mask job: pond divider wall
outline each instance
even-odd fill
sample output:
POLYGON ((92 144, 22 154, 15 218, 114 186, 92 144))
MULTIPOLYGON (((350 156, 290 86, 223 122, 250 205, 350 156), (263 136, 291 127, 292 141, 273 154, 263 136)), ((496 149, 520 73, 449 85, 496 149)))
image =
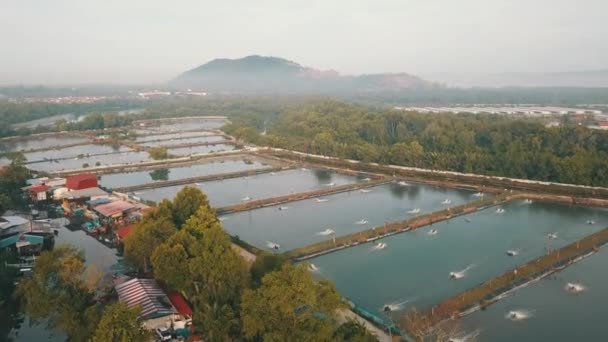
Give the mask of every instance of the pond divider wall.
POLYGON ((363 182, 331 187, 310 191, 297 193, 281 196, 250 201, 246 202, 219 208, 217 208, 217 213, 221 215, 238 212, 251 210, 275 205, 284 203, 298 201, 323 196, 362 189, 389 183, 392 180, 386 179, 382 179, 378 180, 371 180, 367 182, 363 182))
POLYGON ((115 190, 121 192, 130 192, 142 190, 166 187, 170 186, 191 184, 197 182, 204 182, 251 176, 282 171, 295 168, 293 166, 288 166, 284 167, 276 167, 247 170, 235 172, 216 174, 193 177, 181 179, 162 181, 155 182, 132 186, 116 188, 115 190))
POLYGON ((282 158, 305 162, 317 163, 367 172, 388 174, 397 177, 409 177, 421 179, 458 183, 464 186, 469 186, 473 189, 486 192, 490 191, 486 187, 546 193, 569 196, 603 198, 608 199, 608 188, 527 180, 493 176, 488 176, 448 171, 435 170, 389 165, 382 165, 374 163, 365 163, 357 161, 328 157, 272 148, 257 150, 262 154, 270 154, 282 158))
POLYGON ((561 248, 555 250, 506 272, 464 292, 443 301, 425 313, 430 322, 437 324, 446 319, 459 317, 466 312, 471 312, 478 308, 482 309, 498 300, 506 293, 516 288, 540 279, 561 270, 587 256, 594 253, 602 246, 608 243, 608 228, 599 231, 561 248))

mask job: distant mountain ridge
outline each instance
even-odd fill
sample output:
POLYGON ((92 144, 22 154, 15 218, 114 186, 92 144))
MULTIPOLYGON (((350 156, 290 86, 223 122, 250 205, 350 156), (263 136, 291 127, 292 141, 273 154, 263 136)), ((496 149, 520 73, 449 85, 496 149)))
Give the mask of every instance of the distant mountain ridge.
POLYGON ((390 73, 363 75, 358 76, 342 75, 333 70, 320 70, 303 66, 297 63, 281 58, 252 55, 238 59, 215 59, 198 67, 185 72, 169 82, 172 87, 183 88, 192 88, 209 91, 224 92, 277 92, 281 93, 292 92, 325 93, 347 93, 401 91, 431 87, 435 85, 416 76, 404 73, 390 73))

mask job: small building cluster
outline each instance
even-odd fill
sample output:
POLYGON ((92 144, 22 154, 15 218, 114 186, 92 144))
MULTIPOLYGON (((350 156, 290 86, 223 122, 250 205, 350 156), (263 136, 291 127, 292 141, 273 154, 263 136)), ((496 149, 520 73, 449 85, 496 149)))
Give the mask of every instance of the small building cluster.
POLYGON ((80 228, 90 234, 97 235, 101 241, 111 244, 116 243, 114 231, 139 221, 148 207, 136 201, 131 201, 125 194, 111 193, 99 187, 97 176, 90 173, 83 173, 62 178, 39 178, 28 181, 28 186, 24 188, 33 204, 47 204, 51 212, 58 216, 64 216, 68 218, 72 228, 80 228))

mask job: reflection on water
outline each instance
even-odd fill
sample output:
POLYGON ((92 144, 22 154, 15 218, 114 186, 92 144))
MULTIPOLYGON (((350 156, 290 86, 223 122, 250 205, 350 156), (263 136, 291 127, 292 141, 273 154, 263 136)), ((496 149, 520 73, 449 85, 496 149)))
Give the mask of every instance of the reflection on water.
POLYGON ((149 174, 150 176, 153 181, 165 181, 169 179, 169 175, 170 171, 169 169, 159 169, 149 172, 149 174))

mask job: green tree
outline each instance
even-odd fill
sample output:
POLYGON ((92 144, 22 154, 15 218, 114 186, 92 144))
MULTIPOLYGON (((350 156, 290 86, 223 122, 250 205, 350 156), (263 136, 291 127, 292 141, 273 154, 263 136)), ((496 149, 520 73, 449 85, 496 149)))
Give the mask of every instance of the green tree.
POLYGON ((169 159, 172 156, 170 156, 166 147, 158 146, 160 147, 155 147, 148 150, 149 155, 152 159, 157 160, 169 159))
POLYGON ((169 179, 169 175, 170 171, 169 169, 156 169, 158 170, 151 171, 149 174, 152 180, 155 181, 165 181, 169 179))
POLYGON ((66 333, 71 341, 85 341, 89 339, 99 319, 100 310, 94 299, 94 287, 89 285, 86 279, 84 259, 83 253, 72 246, 58 246, 53 251, 43 252, 36 261, 32 277, 22 279, 18 286, 17 293, 25 304, 24 308, 26 313, 34 320, 46 319, 50 327, 60 330, 66 333))
POLYGON ((106 307, 93 336, 92 342, 128 342, 149 341, 150 338, 141 325, 138 319, 141 310, 138 308, 129 308, 123 303, 119 302, 106 307))
POLYGON ((207 196, 199 189, 194 187, 186 186, 177 193, 177 194, 173 200, 173 215, 174 221, 177 227, 181 227, 190 217, 196 213, 199 215, 207 215, 204 219, 213 221, 216 216, 215 212, 210 208, 207 196), (197 213, 197 209, 204 206, 205 210, 197 213))
POLYGON ((340 296, 332 284, 326 281, 315 282, 307 268, 303 265, 294 266, 286 263, 280 270, 266 274, 262 280, 262 285, 257 289, 244 291, 242 302, 243 334, 250 339, 259 336, 265 341, 331 341, 335 324, 336 311, 341 307, 340 296))
POLYGON ((150 259, 155 249, 177 231, 170 213, 167 213, 166 206, 162 206, 145 215, 143 220, 137 224, 131 234, 124 240, 124 252, 126 260, 138 268, 145 272, 149 271, 150 259))
POLYGON ((152 256, 152 262, 155 272, 155 276, 174 288, 186 293, 193 303, 195 307, 194 325, 203 332, 209 341, 222 341, 238 337, 240 330, 239 308, 241 291, 250 283, 246 262, 232 250, 230 239, 219 224, 214 211, 206 205, 202 205, 186 222, 181 229, 158 247, 152 256))
POLYGON ((333 341, 342 342, 376 342, 377 338, 373 335, 369 333, 365 327, 359 323, 355 321, 349 321, 342 324, 334 331, 333 336, 333 341))

